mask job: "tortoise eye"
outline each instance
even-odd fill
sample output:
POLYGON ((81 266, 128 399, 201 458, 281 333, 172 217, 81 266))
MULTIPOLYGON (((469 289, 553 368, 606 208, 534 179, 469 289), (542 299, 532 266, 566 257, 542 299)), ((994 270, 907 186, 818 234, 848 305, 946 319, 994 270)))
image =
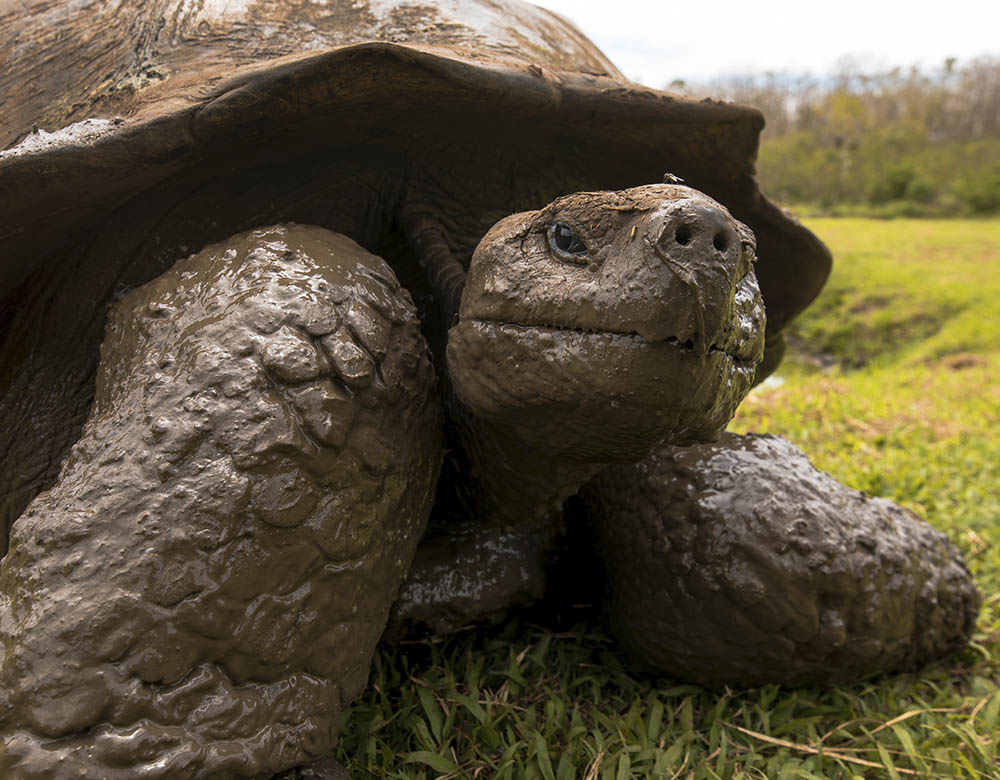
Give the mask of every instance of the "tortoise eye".
POLYGON ((576 232, 567 224, 560 222, 556 222, 549 228, 549 242, 555 254, 563 259, 578 263, 585 263, 588 251, 576 232))

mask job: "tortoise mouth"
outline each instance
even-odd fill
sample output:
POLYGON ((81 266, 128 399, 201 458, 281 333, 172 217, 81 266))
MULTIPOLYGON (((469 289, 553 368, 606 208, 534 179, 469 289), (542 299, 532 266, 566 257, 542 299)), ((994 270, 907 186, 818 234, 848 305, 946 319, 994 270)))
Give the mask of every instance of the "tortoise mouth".
POLYGON ((752 383, 757 361, 738 358, 718 347, 705 352, 674 338, 648 340, 638 333, 558 325, 520 323, 497 319, 464 318, 450 329, 447 351, 448 373, 457 397, 474 416, 518 430, 518 436, 543 452, 595 462, 635 461, 664 443, 686 443, 712 439, 726 424, 752 383))
MULTIPOLYGON (((669 345, 684 355, 693 358, 699 358, 695 343, 690 340, 681 340, 675 336, 652 339, 646 338, 636 331, 622 331, 611 329, 599 329, 566 325, 547 322, 516 322, 485 317, 471 317, 464 320, 480 329, 492 327, 499 328, 504 335, 515 337, 522 335, 545 333, 557 339, 561 335, 568 340, 578 341, 582 339, 602 342, 617 349, 641 349, 655 345, 669 345)), ((737 345, 712 343, 703 356, 723 356, 742 368, 755 368, 757 361, 752 342, 742 349, 737 345)))

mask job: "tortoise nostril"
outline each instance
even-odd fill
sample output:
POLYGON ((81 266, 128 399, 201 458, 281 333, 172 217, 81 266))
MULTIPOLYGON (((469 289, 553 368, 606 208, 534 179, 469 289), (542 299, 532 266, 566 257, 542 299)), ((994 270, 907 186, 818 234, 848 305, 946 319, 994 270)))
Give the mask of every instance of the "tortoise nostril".
POLYGON ((728 248, 730 244, 729 236, 723 231, 718 231, 713 238, 713 245, 719 252, 725 252, 728 248))
POLYGON ((677 244, 686 245, 692 240, 692 232, 689 226, 685 225, 681 225, 675 232, 675 240, 677 244))

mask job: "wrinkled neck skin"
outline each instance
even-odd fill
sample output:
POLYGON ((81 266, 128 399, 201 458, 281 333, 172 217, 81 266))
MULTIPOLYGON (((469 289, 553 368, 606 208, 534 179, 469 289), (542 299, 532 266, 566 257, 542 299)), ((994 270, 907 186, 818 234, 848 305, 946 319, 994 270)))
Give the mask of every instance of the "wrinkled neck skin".
POLYGON ((478 418, 451 393, 451 415, 465 460, 467 492, 462 502, 467 518, 478 527, 505 527, 542 524, 559 517, 564 502, 603 468, 604 464, 573 460, 538 451, 536 447, 524 441, 515 428, 478 418))

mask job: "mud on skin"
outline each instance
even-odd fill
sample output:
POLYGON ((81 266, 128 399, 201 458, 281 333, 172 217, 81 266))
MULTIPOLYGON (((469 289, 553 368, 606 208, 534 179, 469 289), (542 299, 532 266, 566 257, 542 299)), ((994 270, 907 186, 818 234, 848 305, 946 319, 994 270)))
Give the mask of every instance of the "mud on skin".
MULTIPOLYGON (((1 675, 7 685, 3 731, 5 768, 20 777, 265 777, 323 756, 335 743, 339 707, 362 688, 373 649, 426 522, 442 457, 442 419, 427 348, 412 304, 387 265, 345 237, 320 228, 290 225, 241 234, 192 256, 120 301, 109 320, 91 416, 53 488, 37 496, 16 524, 0 572, 0 627, 7 647, 1 675)), ((459 393, 449 401, 466 455, 480 474, 507 474, 509 480, 469 479, 466 521, 489 528, 546 523, 569 494, 608 460, 636 460, 661 443, 715 434, 749 386, 762 341, 762 306, 752 270, 753 238, 716 203, 689 188, 655 185, 617 193, 582 193, 507 220, 481 242, 461 307, 473 328, 447 356, 459 393), (511 344, 545 342, 542 353, 523 352, 523 375, 536 383, 530 398, 502 399, 484 368, 510 361, 511 344), (573 420, 574 400, 608 408, 592 420, 552 429, 546 441, 516 413, 529 399, 573 420), (563 257, 550 229, 570 219, 594 251, 590 260, 563 257), (707 240, 724 230, 729 239, 706 263, 706 247, 675 240, 679 223, 707 240), (684 406, 659 389, 664 382, 702 387, 705 397, 684 406), (482 340, 477 327, 492 315, 517 331, 513 338, 482 340), (562 296, 586 301, 592 312, 573 324, 562 296), (634 290, 626 309, 609 306, 620 282, 634 290), (607 361, 619 369, 592 383, 585 377, 607 361), (645 436, 629 435, 652 410, 656 421, 645 436), (553 287, 553 278, 572 279, 572 288, 553 287), (670 329, 649 326, 667 316, 670 329)))
POLYGON ((560 198, 538 212, 514 215, 502 220, 487 233, 474 256, 462 300, 460 320, 448 339, 449 372, 460 400, 479 418, 516 431, 532 448, 555 457, 603 462, 633 461, 662 445, 712 439, 727 423, 750 386, 763 350, 764 311, 753 266, 756 260, 754 235, 712 199, 687 187, 652 185, 618 192, 578 193, 560 198))
POLYGON ((710 686, 751 686, 776 682, 792 686, 837 684, 880 672, 913 670, 963 647, 972 633, 981 598, 958 550, 938 531, 898 505, 848 489, 811 466, 803 452, 776 436, 724 434, 717 443, 668 449, 638 465, 610 467, 581 492, 595 533, 594 544, 604 564, 607 593, 604 615, 613 634, 639 665, 656 672, 710 686))
MULTIPOLYGON (((369 658, 416 549, 395 625, 424 621, 437 631, 497 615, 539 594, 538 579, 566 499, 610 462, 635 462, 666 445, 715 437, 752 383, 763 345, 763 309, 753 269, 754 237, 718 204, 686 186, 652 185, 618 192, 578 193, 501 221, 479 242, 448 344, 445 401, 453 455, 465 464, 438 485, 433 534, 416 546, 431 507, 442 457, 442 413, 416 311, 388 266, 349 239, 321 228, 287 226, 242 234, 183 261, 118 304, 109 323, 91 418, 52 489, 38 496, 14 526, 9 554, 0 565, 0 625, 5 647, 4 763, 19 777, 264 777, 310 763, 334 745, 339 708, 365 684, 369 658), (441 549, 458 551, 452 561, 464 592, 423 586, 441 577, 441 549), (512 550, 532 563, 528 578, 489 576, 512 550)), ((882 568, 831 569, 821 585, 841 597, 850 653, 823 657, 840 676, 928 660, 953 647, 971 626, 967 575, 939 539, 902 523, 870 533, 903 570, 904 593, 881 600, 882 568), (940 601, 963 613, 923 611, 941 623, 928 640, 892 644, 856 612, 896 608, 925 573, 940 601), (908 548, 929 550, 931 564, 906 564, 908 548), (868 638, 890 647, 869 653, 868 638), (860 578, 861 591, 840 592, 860 578)), ((740 669, 739 685, 804 666, 806 680, 823 642, 841 647, 825 611, 818 646, 799 623, 772 615, 787 591, 796 616, 821 589, 797 560, 757 565, 773 534, 755 528, 743 548, 733 547, 696 574, 754 583, 762 655, 747 659, 725 644, 726 624, 698 623, 697 614, 721 607, 712 588, 692 588, 680 625, 707 643, 702 665, 647 649, 648 663, 706 682, 740 669)), ((648 489, 628 479, 601 492, 599 549, 607 556, 613 620, 625 645, 652 625, 668 648, 676 616, 662 593, 678 549, 648 544, 684 502, 657 471, 648 489), (656 585, 645 592, 628 578, 649 573, 656 585)), ((796 491, 772 472, 786 468, 787 455, 772 452, 752 478, 771 492, 796 491)), ((823 529, 805 528, 801 558, 827 549, 823 529)), ((698 461, 686 479, 699 490, 700 469, 720 484, 710 463, 698 461)), ((697 526, 725 538, 737 527, 712 519, 697 526)), ((838 505, 837 485, 819 499, 838 505)))
POLYGON ((475 252, 461 302, 459 323, 450 330, 447 351, 449 378, 456 392, 458 425, 468 425, 463 441, 498 516, 477 518, 492 525, 529 521, 557 508, 603 463, 636 461, 662 446, 711 439, 723 428, 750 387, 763 349, 764 312, 753 268, 755 244, 751 233, 710 198, 687 187, 651 185, 618 192, 578 193, 560 198, 540 211, 511 215, 488 231, 475 252), (541 496, 555 483, 563 483, 555 495, 541 496), (559 245, 569 239, 570 253, 559 245))
POLYGON ((109 322, 93 411, 54 488, 38 496, 14 526, 0 573, 0 631, 5 639, 2 772, 5 777, 199 778, 263 777, 329 752, 335 741, 340 707, 365 685, 371 653, 427 518, 441 457, 439 405, 432 392, 434 377, 415 311, 387 265, 349 240, 321 229, 292 226, 248 233, 199 252, 118 303, 109 322))
MULTIPOLYGON (((763 118, 752 109, 667 95, 632 85, 566 20, 516 0, 459 0, 444 7, 398 2, 68 3, 28 0, 0 10, 0 146, 27 141, 0 153, 0 365, 0 428, 16 431, 0 467, 0 525, 15 521, 10 553, 0 567, 0 629, 6 643, 0 706, 1 774, 14 777, 265 777, 290 767, 303 778, 336 776, 337 768, 307 761, 332 747, 340 704, 362 686, 371 650, 431 507, 445 429, 451 453, 425 550, 454 550, 473 597, 449 613, 455 592, 433 590, 429 620, 466 621, 534 597, 564 500, 609 462, 636 461, 664 445, 714 438, 745 393, 760 357, 763 314, 756 276, 768 301, 770 368, 780 356, 781 328, 814 298, 830 270, 827 248, 760 194, 752 169, 763 118), (572 196, 499 223, 478 251, 448 351, 440 406, 417 315, 398 277, 420 303, 427 336, 444 355, 443 337, 428 310, 455 306, 436 289, 426 246, 434 245, 460 281, 476 243, 498 219, 586 188, 620 191, 572 196), (119 292, 152 280, 181 256, 235 234, 236 238, 179 265, 117 305, 98 369, 97 348, 104 310, 119 292), (753 272, 753 238, 726 211, 692 189, 661 186, 619 190, 659 179, 665 167, 717 198, 754 229, 764 262, 753 272), (391 260, 396 272, 343 237, 310 227, 242 234, 272 222, 311 223, 336 229, 391 260), (535 562, 528 578, 479 577, 505 568, 509 553, 535 562)), ((441 558, 418 555, 409 585, 441 565, 441 558)), ((809 590, 808 571, 772 580, 809 590)))

